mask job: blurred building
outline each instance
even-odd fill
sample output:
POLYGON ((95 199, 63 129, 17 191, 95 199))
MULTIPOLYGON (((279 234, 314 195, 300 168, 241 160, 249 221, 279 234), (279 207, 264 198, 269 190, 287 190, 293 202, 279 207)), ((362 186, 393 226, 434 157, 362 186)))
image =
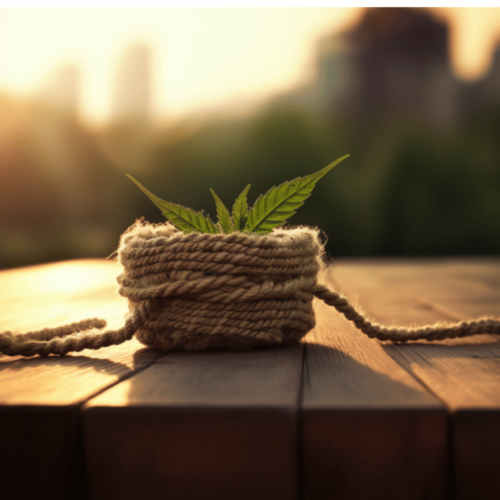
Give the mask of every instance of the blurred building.
POLYGON ((112 121, 120 123, 131 123, 142 126, 149 124, 151 116, 151 53, 150 48, 146 45, 138 44, 129 48, 125 54, 118 69, 112 107, 112 121))
POLYGON ((66 66, 55 72, 38 93, 39 106, 32 119, 32 129, 34 145, 33 151, 41 168, 52 182, 58 186, 64 210, 60 216, 69 223, 84 219, 88 209, 88 201, 89 193, 83 188, 84 184, 83 179, 86 174, 86 167, 85 158, 78 149, 79 136, 78 132, 79 124, 78 109, 80 97, 80 74, 77 68, 73 66, 66 66))
POLYGON ((447 125, 456 121, 459 115, 459 84, 452 72, 449 60, 449 34, 448 26, 423 10, 404 8, 377 8, 367 10, 360 23, 352 30, 341 35, 349 51, 351 79, 353 84, 344 88, 339 105, 347 111, 365 119, 379 122, 383 120, 403 118, 409 120, 429 121, 439 125, 447 125))
POLYGON ((123 57, 117 71, 115 88, 112 100, 112 116, 108 127, 101 133, 100 144, 102 151, 110 162, 119 169, 131 173, 143 172, 151 168, 150 145, 154 131, 152 124, 152 81, 151 50, 149 46, 142 44, 137 44, 128 48, 123 57))
POLYGON ((496 105, 500 105, 500 41, 495 52, 490 70, 485 79, 483 80, 486 93, 490 97, 489 100, 494 102, 496 105))
POLYGON ((295 91, 278 97, 272 101, 272 105, 287 105, 301 108, 305 111, 325 113, 332 116, 341 116, 358 121, 374 123, 401 119, 408 120, 429 121, 436 125, 450 125, 460 119, 461 85, 452 72, 449 57, 449 27, 424 10, 407 8, 375 8, 366 10, 360 22, 352 29, 341 34, 328 37, 320 41, 315 76, 311 83, 295 91))
POLYGON ((492 108, 500 108, 500 43, 494 54, 490 68, 486 76, 482 79, 478 81, 464 84, 461 94, 461 101, 464 112, 468 117, 488 110, 492 108))
POLYGON ((47 105, 57 109, 68 115, 76 116, 79 102, 80 86, 80 74, 77 68, 72 65, 68 65, 55 72, 38 93, 38 99, 47 105))
POLYGON ((500 105, 500 43, 495 53, 490 70, 484 78, 475 82, 465 82, 455 77, 451 67, 449 52, 449 26, 422 9, 404 8, 369 8, 354 29, 320 40, 314 79, 308 84, 296 90, 277 97, 269 103, 270 107, 291 107, 302 110, 306 114, 321 114, 356 122, 364 126, 402 121, 447 128, 467 122, 470 116, 500 105))

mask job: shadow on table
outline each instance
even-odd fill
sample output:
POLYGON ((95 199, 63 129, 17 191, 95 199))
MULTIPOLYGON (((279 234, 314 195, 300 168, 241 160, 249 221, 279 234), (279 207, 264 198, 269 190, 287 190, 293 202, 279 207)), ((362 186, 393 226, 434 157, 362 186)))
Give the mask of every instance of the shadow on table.
POLYGON ((485 334, 459 339, 449 339, 444 341, 432 342, 426 342, 422 341, 406 344, 384 344, 384 350, 394 358, 394 353, 398 353, 402 354, 414 352, 419 354, 411 357, 411 361, 421 365, 428 364, 434 359, 438 359, 448 358, 452 359, 469 358, 473 359, 482 358, 500 358, 500 337, 485 334))
MULTIPOLYGON (((303 383, 303 399, 305 404, 316 405, 326 404, 341 407, 378 408, 405 408, 423 406, 434 406, 437 402, 422 385, 413 382, 413 377, 405 379, 401 372, 395 371, 390 362, 385 361, 382 357, 373 356, 371 360, 367 359, 365 363, 359 361, 344 351, 333 347, 313 342, 306 344, 303 383)), ((361 351, 361 359, 370 354, 361 351)))
MULTIPOLYGON (((34 369, 40 367, 58 366, 71 367, 85 369, 91 368, 97 372, 120 376, 119 382, 145 368, 158 359, 163 353, 155 349, 145 347, 141 347, 133 354, 131 367, 126 363, 119 362, 100 357, 93 357, 76 353, 72 353, 64 356, 56 356, 52 355, 45 357, 36 356, 28 358, 17 356, 12 358, 5 355, 0 355, 0 372, 8 369, 10 370, 21 371, 27 369, 34 369)), ((106 348, 99 351, 100 355, 108 349, 106 348)))

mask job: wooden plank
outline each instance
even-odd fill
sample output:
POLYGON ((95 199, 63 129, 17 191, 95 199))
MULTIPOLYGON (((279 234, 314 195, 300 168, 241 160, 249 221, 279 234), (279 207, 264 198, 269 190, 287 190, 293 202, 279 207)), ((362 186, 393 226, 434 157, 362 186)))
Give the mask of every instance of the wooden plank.
MULTIPOLYGON (((500 488, 500 456, 498 452, 500 448, 500 344, 497 336, 484 335, 470 338, 450 340, 428 344, 421 342, 410 345, 385 345, 384 350, 445 402, 451 413, 453 478, 454 496, 457 500, 474 499, 497 499, 500 488)), ((359 295, 360 303, 371 316, 380 321, 387 321, 396 311, 390 297, 405 293, 405 299, 414 312, 412 320, 421 324, 434 320, 437 311, 448 311, 461 318, 474 318, 484 314, 499 315, 500 281, 500 262, 497 258, 477 261, 455 261, 444 263, 442 271, 434 262, 407 265, 403 262, 378 267, 370 264, 340 263, 333 270, 333 275, 342 288, 359 295), (419 275, 420 286, 415 285, 413 277, 419 275), (427 308, 420 307, 423 301, 428 304, 427 308), (360 278, 369 275, 371 280, 360 278), (411 283, 412 293, 407 289, 411 283)), ((398 324, 408 325, 409 321, 398 316, 398 324)))
POLYGON ((444 406, 389 356, 385 353, 381 345, 362 336, 343 317, 323 303, 317 303, 317 326, 307 337, 301 418, 302 426, 302 453, 303 491, 305 500, 340 499, 446 499, 446 478, 447 414, 444 406))
MULTIPOLYGON (((423 321, 423 311, 427 321, 437 321, 445 319, 467 319, 484 315, 492 315, 500 317, 500 259, 491 257, 478 260, 452 258, 418 259, 387 259, 355 260, 343 259, 336 262, 330 275, 341 288, 349 284, 349 291, 354 298, 362 296, 362 307, 377 309, 378 317, 389 323, 409 324, 423 321), (378 305, 383 301, 383 309, 378 305)), ((490 340, 498 340, 495 336, 490 340)))
POLYGON ((182 499, 253 500, 298 499, 298 410, 303 357, 303 345, 238 352, 171 353, 142 373, 115 386, 85 404, 84 423, 89 479, 89 499, 182 499))
MULTIPOLYGON (((114 346, 97 351, 85 351, 64 357, 28 358, 0 356, 0 481, 2 485, 2 499, 30 499, 45 495, 53 499, 75 499, 85 497, 83 453, 79 405, 101 391, 151 364, 164 354, 146 348, 134 340, 119 346, 114 346)), ((0 329, 22 331, 68 323, 95 316, 107 319, 109 327, 114 328, 121 326, 126 309, 126 301, 118 297, 114 281, 119 271, 115 262, 96 260, 92 261, 73 261, 0 272, 0 329)))

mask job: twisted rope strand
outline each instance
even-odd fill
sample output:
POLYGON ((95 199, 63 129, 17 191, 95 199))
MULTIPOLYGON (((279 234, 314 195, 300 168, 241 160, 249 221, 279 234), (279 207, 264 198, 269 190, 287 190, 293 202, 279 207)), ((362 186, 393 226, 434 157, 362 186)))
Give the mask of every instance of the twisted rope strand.
POLYGON ((8 331, 0 333, 0 352, 10 356, 21 355, 27 357, 38 355, 45 356, 51 354, 64 355, 70 352, 77 352, 87 349, 98 349, 109 346, 119 344, 131 339, 150 313, 150 302, 143 302, 127 319, 124 326, 120 329, 103 332, 98 330, 106 325, 106 321, 99 319, 91 319, 52 329, 46 329, 25 334, 14 334, 8 331), (37 340, 48 338, 51 340, 37 340), (63 337, 60 332, 65 332, 63 337), (53 332, 59 332, 55 336, 53 332), (84 332, 80 331, 83 326, 84 332))
POLYGON ((439 324, 414 328, 389 328, 370 321, 352 306, 345 297, 316 282, 324 267, 318 231, 308 228, 281 230, 262 236, 244 233, 218 234, 181 233, 169 224, 156 226, 138 222, 123 234, 118 254, 124 272, 117 278, 120 294, 128 299, 130 311, 122 328, 103 332, 96 330, 105 326, 104 320, 92 319, 57 328, 46 329, 21 335, 9 331, 0 333, 0 352, 10 355, 34 356, 61 355, 85 349, 96 349, 125 342, 135 336, 145 345, 166 350, 249 349, 258 346, 296 343, 316 325, 312 302, 315 296, 335 308, 368 337, 382 341, 403 342, 422 340, 430 341, 487 333, 500 333, 500 321, 490 318, 445 325, 439 324))
POLYGON ((45 328, 41 330, 28 332, 21 334, 15 334, 11 332, 17 339, 32 340, 44 341, 49 340, 55 337, 62 337, 70 335, 74 333, 82 332, 91 328, 101 329, 106 326, 106 321, 98 318, 89 319, 54 328, 45 328))
POLYGON ((463 321, 446 325, 437 324, 413 328, 399 327, 389 328, 368 320, 351 305, 346 298, 322 285, 317 285, 314 294, 328 305, 333 307, 341 313, 368 337, 382 341, 389 341, 399 343, 420 340, 432 341, 450 338, 458 338, 481 334, 500 334, 500 320, 492 318, 485 318, 478 320, 463 321))

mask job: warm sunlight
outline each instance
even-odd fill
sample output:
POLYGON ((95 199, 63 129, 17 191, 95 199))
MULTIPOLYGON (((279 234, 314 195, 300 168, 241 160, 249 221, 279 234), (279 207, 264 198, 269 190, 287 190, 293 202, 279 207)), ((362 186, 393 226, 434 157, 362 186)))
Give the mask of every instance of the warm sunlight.
MULTIPOLYGON (((313 63, 317 40, 348 27, 358 19, 361 13, 357 8, 198 9, 0 9, 0 88, 16 94, 30 95, 41 91, 65 69, 74 68, 78 84, 80 112, 85 119, 94 123, 105 122, 112 113, 112 97, 116 88, 116 75, 128 47, 139 43, 151 47, 148 64, 152 73, 153 112, 155 120, 174 119, 187 114, 201 113, 222 106, 236 110, 261 101, 272 95, 298 86, 306 81, 313 63)), ((451 57, 455 73, 465 79, 478 78, 488 70, 500 25, 500 9, 442 8, 433 10, 436 16, 451 22, 451 57)))
POLYGON ((293 224, 316 224, 331 235, 327 249, 337 255, 402 255, 493 254, 500 251, 500 150, 498 142, 500 118, 500 9, 464 8, 228 8, 0 9, 0 269, 79 257, 104 257, 112 253, 122 232, 139 216, 158 223, 163 217, 124 174, 131 174, 161 198, 214 215, 215 210, 209 187, 228 204, 250 183, 250 204, 272 185, 320 170, 344 154, 351 154, 348 166, 336 168, 334 178, 317 188, 324 193, 314 198, 293 218, 293 224))
POLYGON ((500 39, 500 8, 436 8, 432 10, 438 17, 450 23, 451 58, 454 71, 460 77, 467 80, 472 80, 482 77, 489 69, 494 51, 500 39))
POLYGON ((81 112, 87 120, 102 122, 109 117, 117 70, 128 47, 137 43, 148 44, 152 50, 151 65, 156 118, 170 118, 229 103, 238 106, 295 86, 301 82, 314 57, 317 39, 352 24, 359 16, 358 9, 286 9, 1 9, 0 15, 0 88, 16 93, 31 94, 44 87, 56 72, 68 65, 76 65, 81 77, 81 112))

